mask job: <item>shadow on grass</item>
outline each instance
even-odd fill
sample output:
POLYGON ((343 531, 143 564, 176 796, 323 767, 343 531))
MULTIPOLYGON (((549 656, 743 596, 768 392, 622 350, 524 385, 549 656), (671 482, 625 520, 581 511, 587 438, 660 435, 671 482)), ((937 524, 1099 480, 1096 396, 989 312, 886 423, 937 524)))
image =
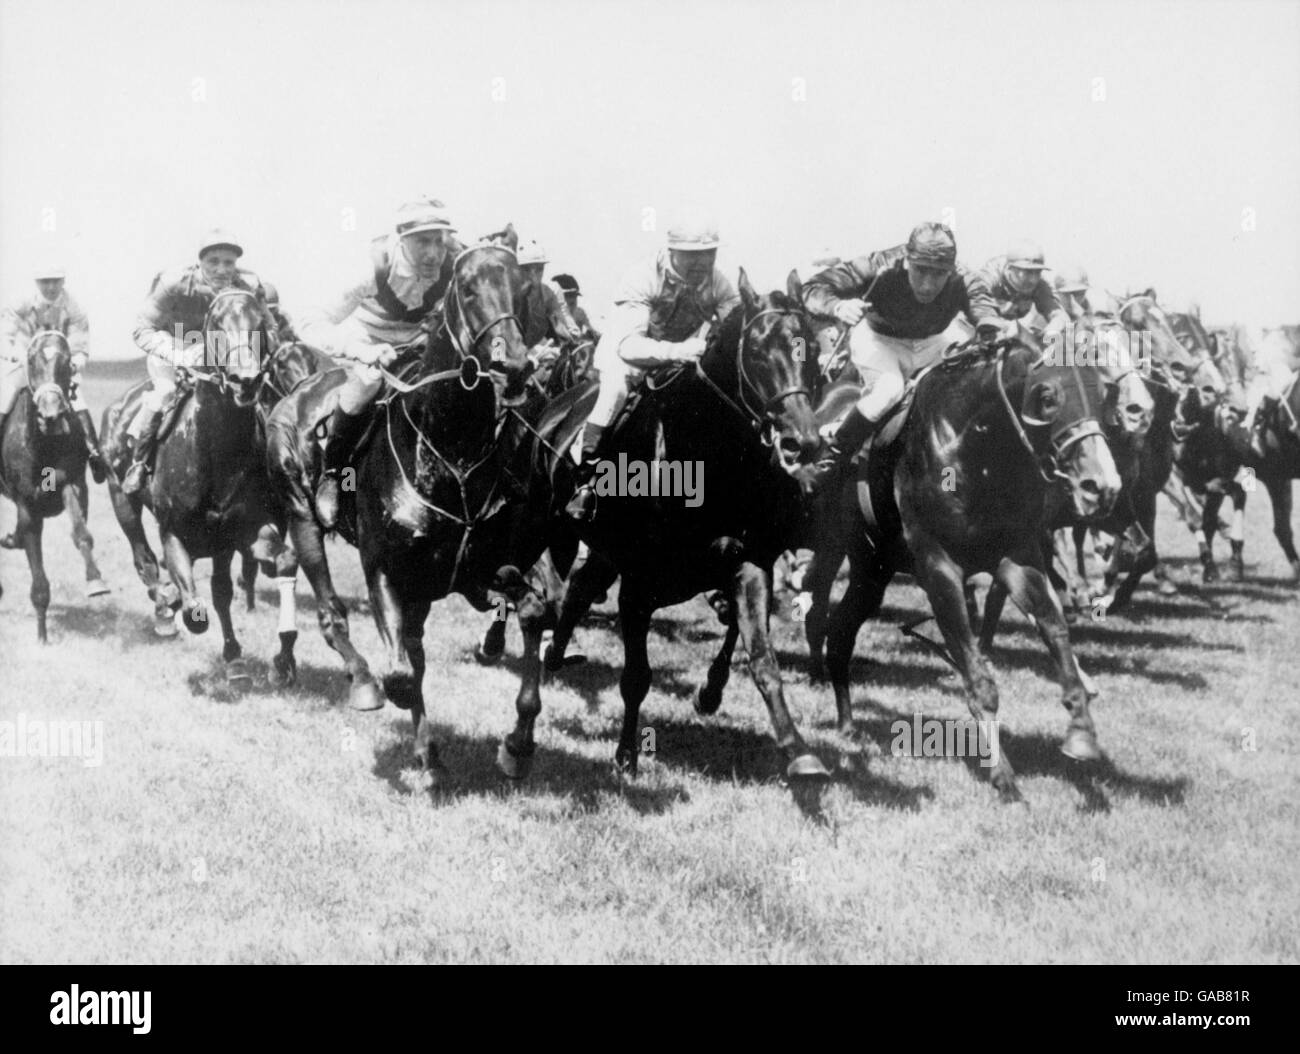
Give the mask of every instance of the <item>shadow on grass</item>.
POLYGON ((187 674, 186 683, 192 695, 206 698, 215 703, 235 703, 247 697, 285 695, 306 704, 309 709, 324 711, 336 709, 345 704, 347 696, 347 679, 338 669, 297 661, 297 680, 293 686, 273 686, 270 681, 270 663, 267 659, 246 655, 229 664, 220 657, 220 636, 216 635, 214 652, 209 658, 207 668, 187 674))
MULTIPOLYGON (((516 793, 547 794, 572 801, 585 812, 597 812, 603 796, 618 796, 640 815, 662 815, 678 803, 689 801, 689 794, 680 786, 649 786, 649 782, 619 777, 611 761, 597 761, 563 750, 539 748, 528 778, 516 782, 501 776, 494 763, 500 740, 494 736, 468 736, 451 727, 434 722, 434 737, 440 757, 450 774, 446 787, 433 797, 434 802, 473 796, 507 799, 516 793)), ((411 773, 417 769, 410 722, 400 722, 401 738, 376 751, 373 774, 385 780, 394 791, 406 797, 417 792, 411 773)))

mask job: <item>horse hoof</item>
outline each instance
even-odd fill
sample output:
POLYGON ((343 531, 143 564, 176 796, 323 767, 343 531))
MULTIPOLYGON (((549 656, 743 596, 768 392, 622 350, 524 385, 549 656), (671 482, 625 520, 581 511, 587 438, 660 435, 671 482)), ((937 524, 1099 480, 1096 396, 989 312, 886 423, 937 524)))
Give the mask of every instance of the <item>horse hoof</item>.
POLYGON ((1291 566, 1292 572, 1292 581, 1300 585, 1300 560, 1292 562, 1291 566))
POLYGON ((1158 594, 1162 596, 1172 596, 1177 595, 1178 589, 1175 583, 1168 578, 1160 580, 1157 589, 1158 594))
POLYGON ((378 685, 373 680, 354 684, 349 691, 349 705, 352 709, 360 711, 370 711, 382 709, 384 705, 384 697, 378 685))
POLYGON ((545 670, 549 673, 555 673, 567 667, 585 663, 587 659, 585 655, 578 653, 567 654, 557 653, 554 645, 548 645, 544 654, 543 663, 545 670))
POLYGON ((1077 729, 1069 732, 1061 748, 1062 753, 1073 760, 1084 762, 1097 761, 1103 756, 1093 732, 1077 729))
POLYGON ((1216 565, 1212 563, 1203 565, 1202 580, 1203 584, 1211 584, 1216 583, 1221 579, 1216 565))
POLYGON ((504 623, 494 623, 477 646, 474 653, 475 660, 479 665, 492 666, 499 664, 504 656, 505 644, 504 633, 497 630, 497 625, 504 626, 504 623))
POLYGON ((251 684, 251 676, 244 661, 237 658, 230 661, 226 671, 226 682, 232 686, 241 687, 251 684))
POLYGON ((182 620, 185 627, 191 634, 199 635, 205 633, 208 629, 208 620, 206 608, 200 603, 195 605, 190 609, 182 612, 182 620))
POLYGON ((794 758, 788 765, 785 773, 788 781, 796 782, 819 781, 831 779, 831 774, 816 755, 809 753, 794 758))
POLYGON ((242 654, 242 650, 238 643, 232 640, 224 643, 223 648, 223 660, 229 663, 240 658, 242 654))
POLYGON ((698 690, 694 703, 694 709, 700 716, 712 716, 719 710, 722 702, 722 691, 713 689, 706 685, 698 690))
POLYGON ((1234 583, 1241 583, 1245 581, 1244 567, 1241 563, 1233 562, 1230 566, 1227 575, 1227 581, 1234 583))
POLYGON ((156 636, 164 638, 168 638, 176 636, 179 632, 174 617, 170 611, 165 615, 155 614, 153 625, 153 631, 156 636))
POLYGON ((284 658, 278 655, 273 658, 271 667, 268 672, 268 681, 273 687, 280 688, 290 687, 296 684, 297 678, 296 662, 292 657, 284 658))
POLYGON ((615 762, 615 769, 619 776, 628 779, 635 779, 638 774, 638 755, 634 752, 626 754, 616 751, 615 762))
POLYGON ((1014 781, 1010 781, 998 787, 999 800, 1004 804, 1016 804, 1027 805, 1027 804, 1017 785, 1014 781))
POLYGON ((86 597, 91 598, 108 594, 111 590, 102 579, 97 578, 87 583, 86 592, 86 597))
POLYGON ((530 773, 533 759, 531 755, 516 755, 510 749, 507 743, 503 740, 498 749, 496 762, 499 772, 508 779, 519 781, 527 778, 530 773))

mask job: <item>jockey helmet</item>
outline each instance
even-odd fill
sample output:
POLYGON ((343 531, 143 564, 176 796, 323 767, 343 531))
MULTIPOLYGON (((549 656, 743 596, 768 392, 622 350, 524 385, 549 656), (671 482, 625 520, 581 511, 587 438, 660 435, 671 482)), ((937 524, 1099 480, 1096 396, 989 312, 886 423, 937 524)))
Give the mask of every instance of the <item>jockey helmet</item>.
POLYGON ((395 227, 396 233, 402 236, 423 231, 440 230, 455 233, 456 229, 452 223, 447 208, 440 200, 429 198, 405 203, 398 209, 395 227))
POLYGON ((214 228, 208 232, 202 240, 198 254, 200 261, 206 253, 213 249, 224 248, 233 251, 237 257, 243 255, 243 250, 237 238, 230 232, 221 228, 214 228))

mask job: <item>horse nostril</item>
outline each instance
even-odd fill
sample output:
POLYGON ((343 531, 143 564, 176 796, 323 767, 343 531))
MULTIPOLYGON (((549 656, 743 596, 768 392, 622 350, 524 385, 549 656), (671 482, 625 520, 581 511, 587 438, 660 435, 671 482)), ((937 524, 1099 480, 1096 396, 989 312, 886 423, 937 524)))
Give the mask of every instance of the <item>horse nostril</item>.
POLYGON ((1100 485, 1095 479, 1087 478, 1082 481, 1079 488, 1095 498, 1100 495, 1101 489, 1100 485))

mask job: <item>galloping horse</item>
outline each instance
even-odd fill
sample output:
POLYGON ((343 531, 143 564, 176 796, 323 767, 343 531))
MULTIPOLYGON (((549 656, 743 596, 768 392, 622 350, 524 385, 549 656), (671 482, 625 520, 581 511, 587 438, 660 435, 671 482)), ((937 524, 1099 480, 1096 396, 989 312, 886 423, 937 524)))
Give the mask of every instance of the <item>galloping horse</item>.
MULTIPOLYGON (((1253 449, 1246 454, 1246 465, 1265 485, 1271 500, 1273 515, 1273 532, 1291 567, 1294 580, 1300 583, 1300 558, 1297 554, 1291 527, 1292 501, 1292 480, 1300 478, 1300 382, 1293 379, 1280 402, 1270 408, 1261 423, 1263 457, 1259 456, 1253 449)), ((1265 343, 1277 342, 1285 346, 1293 362, 1300 357, 1300 326, 1290 325, 1267 331, 1264 336, 1265 343)))
MULTIPOLYGON (((278 391, 287 390, 302 373, 319 367, 315 352, 297 346, 277 347, 275 324, 265 304, 251 290, 227 289, 215 296, 204 321, 205 364, 177 370, 177 394, 160 431, 155 470, 147 488, 128 497, 113 474, 109 485, 117 518, 132 548, 136 569, 155 604, 155 629, 164 635, 170 627, 172 611, 179 607, 184 626, 193 634, 208 630, 208 612, 194 585, 193 560, 212 559, 211 598, 223 631, 223 660, 231 663, 242 655, 230 617, 233 588, 230 571, 233 553, 249 548, 263 527, 283 518, 281 507, 266 477, 263 415, 278 391), (157 520, 170 582, 162 581, 157 561, 144 532, 141 511, 148 506, 157 520)), ((129 390, 105 412, 102 431, 110 464, 118 464, 126 449, 126 430, 145 388, 143 383, 129 390)), ((292 605, 292 592, 281 591, 281 603, 292 605)))
MULTIPOLYGON (((600 494, 595 518, 577 530, 602 565, 621 574, 619 605, 625 661, 620 683, 624 715, 615 761, 628 774, 637 772, 639 711, 652 679, 645 645, 653 611, 715 588, 725 591, 732 612, 721 654, 714 662, 696 708, 705 714, 717 710, 737 639, 746 647, 751 672, 769 710, 789 782, 818 784, 829 776, 821 761, 807 747, 786 706, 780 672, 768 638, 772 565, 793 540, 804 512, 790 470, 814 456, 820 443, 809 397, 817 369, 813 340, 802 311, 798 276, 791 272, 785 294, 757 295, 742 269, 738 284, 742 305, 712 331, 698 366, 674 367, 647 382, 648 390, 609 440, 608 465, 640 466, 647 488, 618 487, 600 494), (664 485, 665 473, 681 481, 693 467, 700 490, 695 507, 664 485)), ((586 610, 604 575, 597 571, 594 581, 575 576, 566 592, 553 647, 562 656, 577 616, 586 610)), ((543 416, 545 434, 553 425, 570 440, 590 409, 591 386, 560 396, 543 416)), ((561 509, 572 490, 571 462, 553 451, 538 470, 554 484, 553 498, 561 509)), ((534 714, 521 710, 516 728, 506 741, 507 752, 516 759, 532 754, 534 714)))
MULTIPOLYGON (((425 714, 423 627, 433 601, 458 592, 480 611, 492 607, 492 591, 506 592, 517 605, 526 640, 519 706, 539 706, 541 610, 518 569, 531 567, 546 546, 545 531, 520 528, 520 479, 508 469, 523 444, 514 411, 524 400, 527 351, 523 338, 527 305, 521 273, 510 245, 485 244, 466 249, 456 260, 440 318, 423 352, 422 369, 409 383, 393 376, 355 461, 355 487, 344 486, 338 532, 358 546, 379 632, 388 654, 382 689, 397 706, 413 711, 416 757, 437 782, 444 774, 425 714)), ((312 497, 321 462, 314 425, 327 412, 344 377, 335 369, 305 382, 278 407, 268 423, 268 467, 289 505, 289 537, 315 594, 321 633, 344 660, 351 681, 350 702, 355 709, 375 709, 383 700, 368 664, 351 643, 345 605, 335 592, 312 497)))
POLYGON ((47 643, 47 613, 50 600, 50 585, 44 569, 42 539, 44 520, 66 510, 72 525, 73 539, 85 563, 88 597, 108 593, 93 556, 93 539, 87 528, 88 493, 85 477, 87 457, 81 426, 71 408, 71 352, 65 335, 53 330, 35 333, 26 351, 28 385, 9 418, 0 442, 0 490, 14 501, 17 511, 16 542, 25 548, 32 579, 31 600, 36 612, 38 641, 47 643))
POLYGON ((1013 339, 987 347, 965 344, 915 382, 911 409, 897 438, 873 449, 857 469, 819 498, 819 564, 836 567, 846 551, 850 562, 850 585, 830 618, 826 662, 835 692, 839 727, 843 735, 853 734, 849 666, 859 626, 877 611, 889 582, 897 572, 911 572, 925 590, 952 658, 965 682, 972 714, 987 732, 994 762, 990 778, 1005 800, 1019 800, 1012 767, 1001 750, 997 725, 998 692, 990 666, 974 640, 964 586, 969 575, 989 572, 1033 619, 1058 668, 1071 723, 1062 750, 1079 761, 1100 758, 1087 698, 1059 604, 1047 582, 1042 542, 1049 490, 1064 484, 1074 513, 1082 517, 1103 513, 1114 500, 1120 482, 1097 420, 1103 390, 1094 374, 1039 358, 1037 349, 1013 339))

